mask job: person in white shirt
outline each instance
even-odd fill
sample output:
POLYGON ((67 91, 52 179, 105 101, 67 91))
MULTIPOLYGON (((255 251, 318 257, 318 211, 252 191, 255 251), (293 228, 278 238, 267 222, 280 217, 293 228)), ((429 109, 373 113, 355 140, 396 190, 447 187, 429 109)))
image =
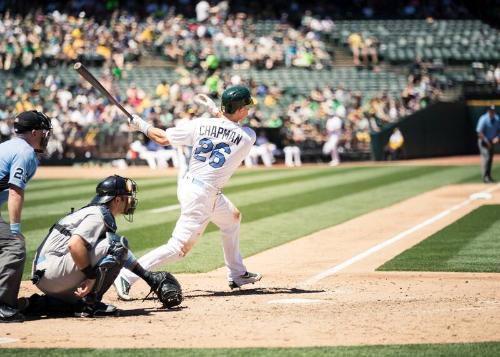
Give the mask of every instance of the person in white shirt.
MULTIPOLYGON (((238 125, 248 114, 248 106, 255 103, 247 87, 233 86, 223 91, 220 117, 198 118, 175 127, 164 130, 154 127, 135 114, 130 123, 130 127, 145 134, 152 140, 162 145, 185 146, 192 146, 191 158, 187 171, 179 181, 177 193, 181 208, 181 214, 173 231, 172 236, 167 243, 149 252, 138 260, 139 264, 149 270, 162 264, 174 262, 186 256, 202 234, 210 221, 216 224, 221 229, 225 264, 228 269, 228 280, 230 289, 238 288, 243 285, 257 282, 262 278, 261 274, 248 272, 244 264, 240 253, 239 240, 241 213, 221 191, 224 186, 248 154, 256 139, 256 133, 250 128, 238 125)), ((115 282, 115 287, 120 298, 126 300, 130 299, 128 290, 139 277, 123 269, 115 282)))
POLYGON ((199 2, 198 2, 195 8, 197 20, 198 22, 202 22, 208 19, 210 11, 210 5, 207 1, 203 0, 199 2))
POLYGON ((340 162, 338 151, 338 145, 341 134, 342 128, 342 120, 338 116, 334 116, 327 120, 326 126, 326 130, 329 137, 323 147, 323 153, 326 155, 330 155, 331 159, 329 166, 337 166, 340 162))

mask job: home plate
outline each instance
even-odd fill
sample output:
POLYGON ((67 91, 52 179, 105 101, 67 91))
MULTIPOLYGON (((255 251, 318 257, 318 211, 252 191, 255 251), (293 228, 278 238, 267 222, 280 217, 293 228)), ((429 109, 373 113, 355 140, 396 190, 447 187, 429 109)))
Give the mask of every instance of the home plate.
POLYGON ((268 301, 268 303, 273 304, 302 304, 319 303, 323 303, 324 301, 325 300, 311 299, 292 298, 290 299, 280 299, 268 301))
POLYGON ((492 194, 488 192, 479 192, 470 195, 470 199, 475 200, 481 200, 479 199, 489 200, 492 198, 492 194))
POLYGON ((0 344, 12 343, 18 341, 17 339, 12 338, 0 337, 0 344))

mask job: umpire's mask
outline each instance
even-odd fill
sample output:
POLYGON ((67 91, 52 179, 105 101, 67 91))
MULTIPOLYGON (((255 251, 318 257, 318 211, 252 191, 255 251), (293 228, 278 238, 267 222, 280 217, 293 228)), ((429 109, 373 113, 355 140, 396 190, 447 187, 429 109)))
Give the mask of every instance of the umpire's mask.
POLYGON ((34 148, 35 152, 40 154, 45 152, 52 130, 51 120, 44 114, 35 110, 23 112, 16 116, 14 123, 14 130, 16 134, 24 134, 33 130, 40 130, 41 134, 39 143, 38 148, 34 148))
POLYGON ((131 179, 116 175, 108 177, 98 184, 96 188, 96 195, 89 204, 94 205, 106 204, 118 196, 125 196, 129 198, 123 213, 126 219, 130 222, 133 220, 133 214, 137 206, 138 200, 136 197, 137 189, 137 183, 131 179))

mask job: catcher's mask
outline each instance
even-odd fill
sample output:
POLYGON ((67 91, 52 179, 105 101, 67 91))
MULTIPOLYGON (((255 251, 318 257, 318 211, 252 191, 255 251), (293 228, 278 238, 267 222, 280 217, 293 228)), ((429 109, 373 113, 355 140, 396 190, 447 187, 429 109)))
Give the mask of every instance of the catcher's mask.
POLYGON ((128 196, 129 198, 123 213, 126 219, 130 222, 133 220, 133 214, 137 206, 138 200, 136 197, 137 189, 137 183, 131 179, 115 175, 108 177, 98 184, 96 188, 96 196, 91 200, 90 205, 106 204, 118 196, 128 196))
POLYGON ((45 152, 51 133, 52 127, 50 119, 44 114, 38 111, 34 110, 20 113, 14 120, 14 130, 16 134, 21 134, 35 130, 41 130, 42 134, 39 145, 39 148, 35 148, 34 151, 38 153, 42 153, 45 152))

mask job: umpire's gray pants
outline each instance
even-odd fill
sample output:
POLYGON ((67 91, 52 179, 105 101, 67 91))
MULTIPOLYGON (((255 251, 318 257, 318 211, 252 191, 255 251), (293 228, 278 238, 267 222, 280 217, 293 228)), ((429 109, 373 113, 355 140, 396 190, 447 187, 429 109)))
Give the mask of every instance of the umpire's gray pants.
MULTIPOLYGON (((35 266, 35 270, 45 270, 44 274, 37 286, 41 291, 48 295, 69 303, 74 303, 80 299, 74 293, 81 283, 86 279, 84 275, 77 267, 70 253, 68 252, 65 254, 60 254, 52 253, 39 257, 38 262, 35 266)), ((91 266, 95 266, 99 260, 107 254, 109 247, 109 243, 108 239, 103 239, 93 249, 89 251, 90 262, 91 266)))
POLYGON ((480 153, 481 159, 481 165, 482 177, 483 179, 487 178, 491 178, 491 170, 493 161, 494 151, 494 145, 492 145, 490 149, 485 145, 482 142, 482 140, 478 140, 478 145, 480 153))
POLYGON ((0 215, 0 304, 6 304, 12 307, 17 307, 17 300, 20 287, 26 255, 26 251, 24 239, 20 239, 13 236, 10 231, 10 225, 5 222, 0 215))

